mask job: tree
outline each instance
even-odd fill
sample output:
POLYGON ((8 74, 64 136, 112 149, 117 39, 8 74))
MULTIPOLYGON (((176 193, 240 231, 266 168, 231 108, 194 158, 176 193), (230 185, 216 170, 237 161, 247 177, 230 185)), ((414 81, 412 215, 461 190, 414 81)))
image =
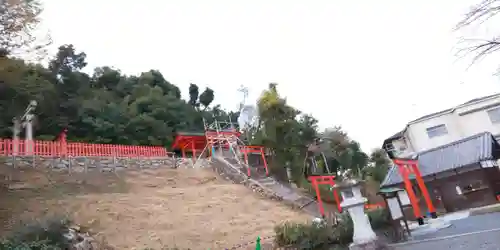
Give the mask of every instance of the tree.
POLYGON ((368 164, 369 158, 361 149, 359 143, 351 139, 345 131, 339 126, 331 128, 327 128, 322 134, 321 137, 324 142, 321 145, 321 149, 329 159, 334 159, 330 163, 332 169, 336 172, 339 177, 349 177, 362 178, 363 176, 364 169, 368 164))
MULTIPOLYGON (((30 100, 37 100, 38 105, 35 111, 38 121, 34 132, 38 139, 53 139, 64 129, 68 129, 68 141, 138 145, 158 145, 170 147, 177 132, 184 131, 203 132, 204 128, 203 120, 211 124, 215 119, 236 122, 240 112, 224 110, 220 105, 212 105, 215 98, 215 92, 208 87, 199 95, 199 88, 194 84, 190 84, 188 101, 181 99, 181 92, 179 88, 166 80, 158 70, 151 70, 135 75, 124 75, 120 70, 107 66, 95 68, 93 73, 89 75, 83 71, 87 64, 85 53, 68 44, 59 47, 58 52, 46 67, 10 57, 0 57, 0 137, 11 137, 12 118, 21 115, 30 100), (199 110, 199 105, 203 105, 203 109, 199 110)), ((247 139, 247 143, 263 146, 271 152, 272 160, 269 165, 272 173, 277 176, 286 176, 285 166, 291 166, 294 182, 299 183, 303 181, 303 165, 308 145, 320 137, 330 138, 326 148, 333 162, 329 164, 335 168, 338 175, 349 171, 359 176, 367 164, 368 158, 361 150, 358 143, 353 140, 339 127, 327 130, 322 134, 318 133, 318 121, 310 114, 303 114, 296 108, 288 104, 286 99, 280 95, 277 84, 272 83, 261 95, 254 110, 258 118, 247 139)))
POLYGON ((191 83, 189 87, 189 99, 188 103, 194 107, 199 107, 198 99, 199 95, 199 89, 197 85, 191 83))
POLYGON ((214 99, 214 93, 210 88, 202 99, 206 110, 200 111, 181 98, 180 88, 167 81, 159 71, 151 70, 135 76, 123 75, 119 70, 105 66, 96 68, 91 76, 81 70, 86 66, 86 54, 77 50, 73 45, 62 45, 48 67, 27 63, 23 60, 0 56, 0 137, 11 137, 12 118, 21 115, 30 100, 37 100, 38 104, 36 111, 38 122, 35 129, 35 135, 40 139, 54 139, 63 129, 68 128, 68 140, 101 143, 113 143, 137 145, 157 145, 170 146, 177 131, 203 131, 203 117, 210 119, 236 119, 239 113, 226 111, 218 105, 212 109, 207 108, 214 99))
POLYGON ((370 167, 366 168, 366 174, 373 180, 380 184, 383 182, 391 165, 391 162, 386 153, 385 150, 378 148, 380 149, 375 149, 371 152, 370 157, 370 167))
POLYGON ((45 56, 45 47, 50 44, 50 37, 46 37, 43 39, 37 38, 34 33, 38 26, 40 19, 40 15, 43 10, 40 3, 36 0, 5 0, 0 2, 0 55, 5 56, 9 54, 21 55, 26 54, 36 55, 38 59, 45 56))
POLYGON ((211 89, 207 87, 202 93, 199 97, 199 102, 204 106, 204 110, 206 110, 211 103, 213 102, 214 98, 214 91, 211 89))
MULTIPOLYGON (((458 30, 476 24, 481 25, 487 22, 492 20, 500 11, 500 0, 482 0, 479 4, 472 6, 468 13, 466 13, 465 17, 456 25, 455 29, 458 30)), ((473 54, 473 58, 472 63, 474 63, 488 55, 497 51, 500 49, 500 41, 498 36, 492 36, 494 37, 483 39, 464 39, 463 42, 468 45, 459 51, 459 54, 466 55, 473 54)))

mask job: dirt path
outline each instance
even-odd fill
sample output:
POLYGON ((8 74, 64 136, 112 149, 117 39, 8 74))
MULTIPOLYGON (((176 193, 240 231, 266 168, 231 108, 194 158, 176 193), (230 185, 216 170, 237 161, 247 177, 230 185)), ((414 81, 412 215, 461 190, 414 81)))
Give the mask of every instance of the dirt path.
POLYGON ((56 213, 66 213, 78 223, 90 227, 100 238, 104 237, 107 243, 117 249, 142 249, 146 247, 159 248, 163 246, 197 249, 225 249, 241 243, 255 240, 257 236, 265 237, 273 234, 274 225, 287 220, 302 221, 309 219, 307 215, 292 210, 276 202, 263 199, 245 187, 220 180, 209 170, 201 169, 158 169, 129 172, 122 172, 118 175, 111 173, 78 174, 70 177, 65 173, 44 172, 31 170, 18 173, 19 189, 7 192, 3 189, 0 198, 0 223, 6 225, 2 231, 7 232, 20 218, 25 219, 56 213))

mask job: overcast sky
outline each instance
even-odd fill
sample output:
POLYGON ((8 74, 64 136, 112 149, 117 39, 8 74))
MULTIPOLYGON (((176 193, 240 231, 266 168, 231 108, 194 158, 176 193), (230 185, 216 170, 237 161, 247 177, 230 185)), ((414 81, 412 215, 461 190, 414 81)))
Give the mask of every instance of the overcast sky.
POLYGON ((255 100, 270 82, 277 82, 279 90, 293 106, 312 114, 320 120, 321 128, 340 125, 367 150, 381 146, 383 140, 403 128, 408 121, 422 115, 443 109, 476 97, 497 92, 500 88, 497 77, 492 75, 498 66, 492 59, 467 70, 469 60, 457 60, 454 49, 462 33, 451 31, 470 5, 480 0, 306 0, 143 0, 139 1, 115 0, 45 0, 44 24, 49 28, 55 45, 70 43, 87 53, 90 69, 104 65, 113 66, 128 74, 134 74, 151 69, 159 69, 166 79, 180 87, 186 97, 189 83, 195 83, 203 90, 207 85, 215 91, 215 102, 234 110, 242 97, 237 90, 241 84, 250 88, 250 100, 255 100))

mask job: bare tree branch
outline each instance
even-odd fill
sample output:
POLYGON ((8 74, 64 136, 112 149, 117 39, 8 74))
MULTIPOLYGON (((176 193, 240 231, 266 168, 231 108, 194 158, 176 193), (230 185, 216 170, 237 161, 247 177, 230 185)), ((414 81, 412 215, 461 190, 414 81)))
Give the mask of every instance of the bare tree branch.
POLYGON ((459 58, 463 58, 467 56, 472 56, 471 64, 467 67, 469 68, 476 63, 488 55, 500 49, 500 38, 494 38, 489 40, 481 39, 462 39, 458 44, 465 44, 465 46, 458 49, 456 54, 459 58))
POLYGON ((500 12, 500 0, 482 0, 481 4, 474 5, 460 22, 456 25, 455 30, 458 30, 471 25, 475 23, 479 25, 482 24, 490 19, 500 12))
POLYGON ((43 9, 40 3, 35 0, 2 0, 0 6, 0 50, 2 54, 7 54, 20 56, 24 57, 28 56, 45 57, 46 53, 45 48, 52 42, 48 33, 44 34, 35 34, 40 22, 40 15, 43 9))
MULTIPOLYGON (((459 49, 456 55, 462 58, 466 56, 472 55, 472 59, 468 68, 487 56, 499 50, 500 48, 500 37, 496 37, 485 39, 463 39, 458 43, 467 45, 459 49)), ((468 13, 464 17, 455 27, 455 31, 474 25, 482 25, 500 13, 500 0, 482 0, 479 4, 472 6, 468 13)))

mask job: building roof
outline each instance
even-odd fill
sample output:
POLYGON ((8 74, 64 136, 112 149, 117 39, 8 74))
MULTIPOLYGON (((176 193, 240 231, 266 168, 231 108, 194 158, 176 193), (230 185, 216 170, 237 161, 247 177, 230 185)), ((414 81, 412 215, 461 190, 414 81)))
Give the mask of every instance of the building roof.
MULTIPOLYGON (((449 170, 457 169, 462 167, 482 161, 495 159, 496 152, 500 147, 498 143, 490 132, 484 132, 439 147, 418 153, 417 156, 419 167, 422 177, 428 176, 449 170)), ((403 182, 402 178, 396 166, 392 166, 383 182, 382 181, 381 187, 385 187, 395 185, 403 182)))
POLYGON ((437 112, 426 115, 423 116, 409 122, 409 123, 413 123, 418 121, 438 115, 447 113, 452 112, 457 107, 471 104, 485 100, 489 99, 493 97, 500 96, 500 93, 495 93, 497 94, 490 95, 472 99, 468 101, 458 105, 452 108, 447 109, 437 112))
MULTIPOLYGON (((456 107, 472 104, 478 102, 489 99, 495 97, 500 96, 500 92, 495 94, 481 97, 472 99, 468 101, 458 105, 453 108, 450 108, 422 116, 407 123, 409 124, 413 123, 430 118, 439 115, 449 113, 454 111, 456 107)), ((406 129, 406 128, 392 136, 387 138, 384 141, 384 145, 387 141, 391 141, 395 139, 399 139, 403 134, 406 129)))

